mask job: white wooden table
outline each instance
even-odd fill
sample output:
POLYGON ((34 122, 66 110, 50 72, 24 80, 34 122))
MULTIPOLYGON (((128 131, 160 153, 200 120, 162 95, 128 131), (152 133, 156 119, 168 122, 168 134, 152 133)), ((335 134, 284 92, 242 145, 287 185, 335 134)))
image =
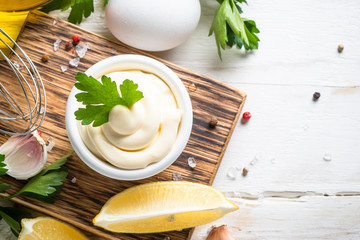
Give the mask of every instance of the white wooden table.
MULTIPOLYGON (((249 0, 249 6, 243 6, 244 16, 255 20, 261 32, 259 36, 261 40, 258 51, 247 53, 233 49, 224 51, 222 63, 218 58, 214 37, 207 37, 213 16, 218 4, 215 0, 201 0, 202 14, 198 28, 188 41, 175 49, 153 54, 162 58, 239 88, 248 94, 243 111, 251 111, 252 117, 246 125, 238 122, 213 185, 240 207, 240 209, 211 224, 197 227, 192 239, 206 239, 208 229, 213 225, 227 224, 236 239, 360 239, 360 54, 360 0, 337 1, 323 0, 316 1, 308 0, 298 1, 276 0, 272 1, 260 0, 249 0), (239 170, 236 179, 228 178, 227 173, 231 167, 240 169, 245 166, 249 168, 249 174, 244 178, 239 170), (321 92, 321 97, 316 103, 311 99, 315 91, 321 92), (338 43, 346 47, 340 55, 337 50, 338 43), (332 157, 330 161, 323 160, 326 153, 332 157)), ((79 26, 107 37, 114 38, 106 27, 102 5, 103 0, 97 0, 94 14, 79 26)), ((69 12, 52 12, 52 15, 65 19, 69 12)))

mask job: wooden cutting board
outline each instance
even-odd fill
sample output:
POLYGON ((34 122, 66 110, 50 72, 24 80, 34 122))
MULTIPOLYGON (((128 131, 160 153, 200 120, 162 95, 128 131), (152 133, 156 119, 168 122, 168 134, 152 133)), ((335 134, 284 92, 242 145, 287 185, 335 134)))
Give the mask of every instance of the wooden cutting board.
MULTIPOLYGON (((117 54, 138 54, 152 57, 162 62, 172 69, 180 78, 189 91, 193 107, 194 119, 191 137, 185 149, 179 158, 167 169, 157 175, 144 180, 134 181, 122 181, 110 179, 95 172, 88 167, 74 154, 67 164, 69 173, 63 189, 53 205, 42 203, 38 201, 24 198, 13 199, 14 201, 30 208, 60 219, 88 232, 109 239, 163 239, 168 236, 173 240, 189 239, 193 229, 155 234, 116 234, 93 226, 92 220, 109 198, 127 188, 143 183, 158 181, 172 180, 172 173, 176 171, 182 174, 183 180, 211 185, 240 114, 246 95, 238 90, 232 87, 146 53, 87 31, 67 22, 60 20, 53 26, 54 17, 36 11, 30 14, 26 25, 19 38, 18 42, 35 64, 42 77, 46 89, 47 101, 47 110, 46 117, 40 129, 44 134, 44 138, 52 136, 56 144, 48 156, 49 163, 72 151, 65 128, 65 108, 68 95, 75 82, 74 77, 78 71, 83 72, 98 61, 117 54), (77 68, 69 67, 67 62, 75 57, 71 51, 64 51, 65 43, 75 34, 79 35, 84 43, 90 43, 91 47, 77 68), (208 126, 211 116, 215 116, 220 121, 214 130, 208 126), (195 157, 197 164, 196 169, 191 169, 186 161, 190 157, 195 157), (62 43, 58 51, 54 53, 53 44, 57 39, 61 39, 62 43), (41 58, 43 54, 47 54, 51 57, 47 63, 42 63, 41 58), (68 70, 64 72, 60 70, 60 65, 68 66, 68 70), (71 181, 75 177, 75 184, 71 181)), ((14 189, 18 189, 24 184, 9 177, 4 177, 3 180, 15 186, 14 189)), ((10 69, 2 62, 0 66, 3 72, 10 69)), ((0 140, 2 144, 9 137, 1 135, 0 140)))

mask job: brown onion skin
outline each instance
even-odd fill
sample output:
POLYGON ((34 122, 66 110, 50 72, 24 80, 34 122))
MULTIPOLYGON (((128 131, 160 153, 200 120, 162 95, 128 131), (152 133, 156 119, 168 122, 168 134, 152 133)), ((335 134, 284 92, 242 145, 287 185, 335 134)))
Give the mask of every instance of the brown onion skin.
POLYGON ((235 240, 231 235, 227 226, 228 225, 222 225, 218 227, 214 227, 210 232, 206 240, 235 240))

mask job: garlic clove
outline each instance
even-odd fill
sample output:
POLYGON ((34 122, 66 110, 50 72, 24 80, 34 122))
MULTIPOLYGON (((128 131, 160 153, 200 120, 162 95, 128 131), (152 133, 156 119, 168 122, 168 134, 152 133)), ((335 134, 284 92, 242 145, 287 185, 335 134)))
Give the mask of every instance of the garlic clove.
POLYGON ((22 136, 13 136, 9 138, 9 140, 0 147, 0 153, 5 155, 5 163, 8 170, 7 174, 19 180, 25 180, 36 175, 42 170, 46 163, 47 158, 47 154, 46 145, 43 139, 39 135, 36 130, 33 133, 22 136))
POLYGON ((228 225, 222 225, 218 227, 214 227, 210 232, 206 240, 235 240, 231 235, 227 226, 228 225))
POLYGON ((28 134, 24 135, 15 135, 9 138, 4 144, 0 146, 0 153, 5 155, 6 156, 10 154, 16 147, 20 147, 20 143, 24 142, 25 141, 31 137, 31 134, 28 134))

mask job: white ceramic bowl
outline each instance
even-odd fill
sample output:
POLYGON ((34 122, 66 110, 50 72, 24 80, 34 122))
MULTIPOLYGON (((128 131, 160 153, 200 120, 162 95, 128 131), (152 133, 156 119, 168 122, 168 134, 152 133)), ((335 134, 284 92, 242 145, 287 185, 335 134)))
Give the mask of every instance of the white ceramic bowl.
POLYGON ((85 73, 94 77, 97 79, 101 76, 111 72, 125 70, 140 70, 155 74, 165 81, 172 91, 176 99, 179 106, 183 111, 181 122, 177 138, 169 153, 162 159, 159 162, 151 164, 144 169, 128 170, 120 169, 98 158, 88 150, 81 138, 74 112, 80 107, 74 95, 81 92, 73 86, 67 101, 65 117, 68 136, 71 144, 75 151, 82 161, 92 169, 97 172, 108 177, 120 180, 137 180, 146 178, 155 175, 168 167, 179 157, 186 145, 191 133, 193 117, 191 101, 187 91, 180 79, 174 72, 162 63, 152 58, 139 55, 130 55, 118 55, 103 60, 90 67, 85 73))

